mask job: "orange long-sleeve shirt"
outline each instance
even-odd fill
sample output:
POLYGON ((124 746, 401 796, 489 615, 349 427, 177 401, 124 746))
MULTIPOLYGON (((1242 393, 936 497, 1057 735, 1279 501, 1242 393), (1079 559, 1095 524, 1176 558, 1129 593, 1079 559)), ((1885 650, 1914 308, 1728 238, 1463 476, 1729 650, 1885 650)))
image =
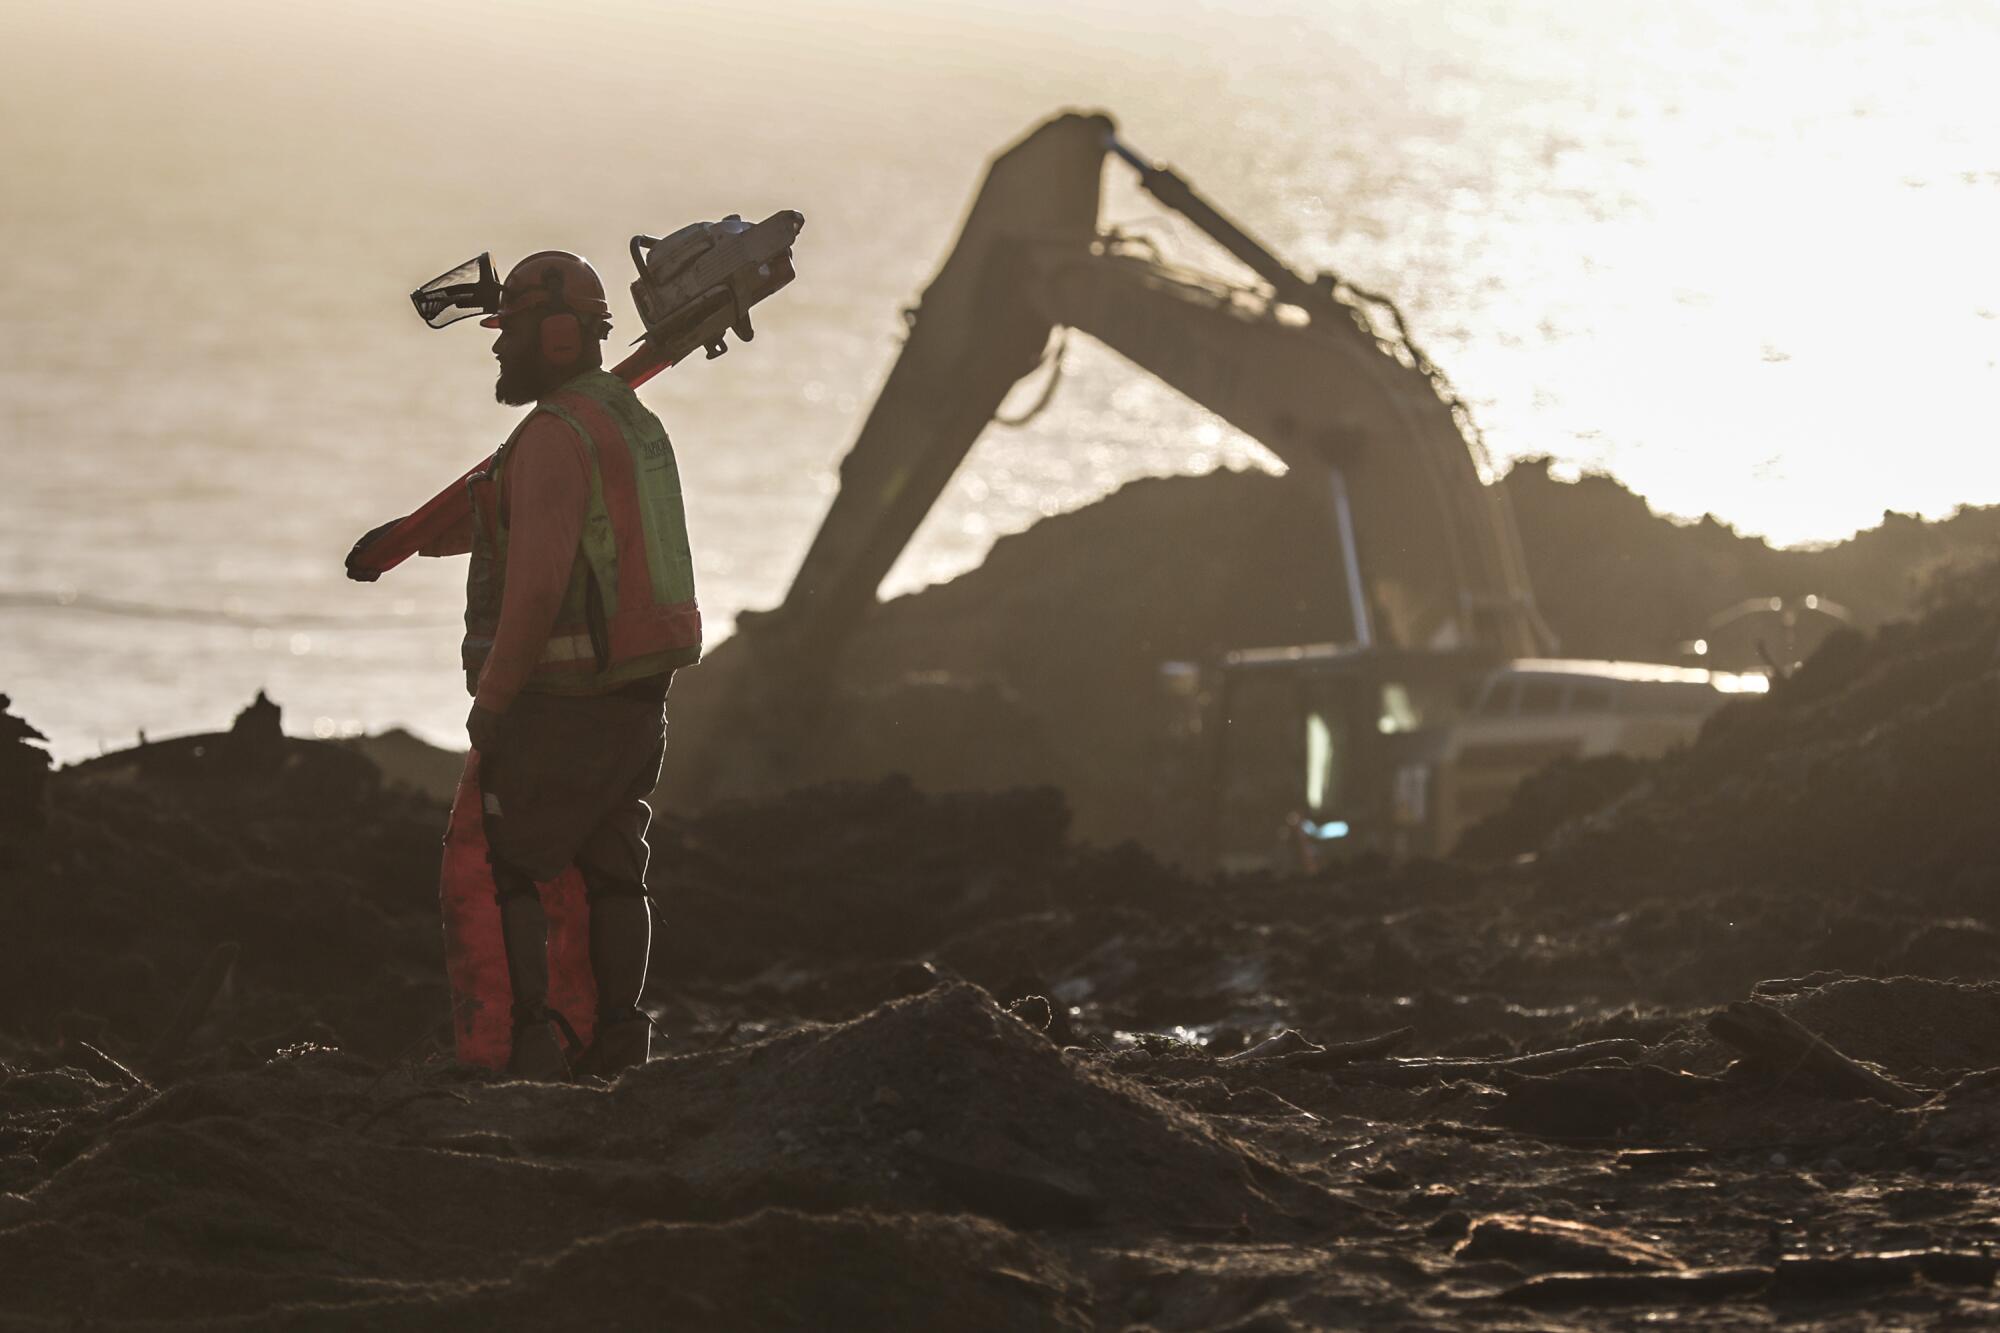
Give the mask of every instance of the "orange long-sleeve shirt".
MULTIPOLYGON (((556 417, 538 414, 514 443, 501 478, 498 508, 508 532, 503 598, 494 644, 480 675, 476 702, 494 712, 506 712, 539 661, 558 613, 576 559, 591 494, 589 462, 582 439, 556 417)), ((455 555, 470 551, 472 533, 469 520, 422 549, 425 556, 455 555)))

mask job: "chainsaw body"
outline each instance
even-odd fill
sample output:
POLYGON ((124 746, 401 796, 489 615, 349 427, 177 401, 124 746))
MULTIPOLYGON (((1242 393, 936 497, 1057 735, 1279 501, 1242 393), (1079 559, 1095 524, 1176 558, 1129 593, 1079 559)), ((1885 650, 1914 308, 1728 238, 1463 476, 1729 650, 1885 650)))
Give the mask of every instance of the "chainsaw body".
POLYGON ((630 250, 638 275, 630 290, 646 331, 641 339, 672 362, 701 346, 711 359, 727 351, 726 335, 732 332, 746 342, 754 337, 750 308, 794 280, 792 247, 804 223, 801 213, 785 209, 754 225, 733 214, 718 222, 689 224, 665 237, 634 236, 630 250))

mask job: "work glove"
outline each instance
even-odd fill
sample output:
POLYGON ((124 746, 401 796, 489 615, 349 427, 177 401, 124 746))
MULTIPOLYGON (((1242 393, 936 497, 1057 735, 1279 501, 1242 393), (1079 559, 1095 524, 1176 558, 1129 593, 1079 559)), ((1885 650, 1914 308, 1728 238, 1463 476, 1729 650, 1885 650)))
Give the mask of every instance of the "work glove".
POLYGON ((507 730, 507 714, 490 710, 475 702, 467 717, 466 728, 472 749, 485 758, 499 754, 505 748, 505 734, 507 730))
POLYGON ((351 581, 372 582, 379 580, 380 571, 357 567, 357 558, 376 538, 404 520, 397 518, 371 529, 356 541, 345 559, 346 575, 351 581))

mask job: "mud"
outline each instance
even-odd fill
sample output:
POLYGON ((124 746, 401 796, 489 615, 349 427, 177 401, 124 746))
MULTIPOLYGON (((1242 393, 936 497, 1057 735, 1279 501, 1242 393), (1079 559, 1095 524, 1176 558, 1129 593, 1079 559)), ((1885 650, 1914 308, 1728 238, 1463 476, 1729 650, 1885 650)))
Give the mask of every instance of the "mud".
MULTIPOLYGON (((1564 779, 1487 830, 1494 856, 1283 880, 1200 881, 1078 840, 1053 790, 929 797, 905 780, 844 784, 662 820, 655 841, 661 935, 647 1001, 664 1033, 655 1061, 617 1084, 523 1085, 449 1063, 433 881, 444 809, 349 747, 284 739, 263 701, 228 734, 146 746, 50 775, 9 812, 0 927, 17 945, 0 998, 0 1327, 434 1327, 539 1321, 556 1327, 1154 1329, 1776 1327, 1986 1327, 2000 1319, 2000 1189, 1990 1149, 2000 1125, 2000 852, 1991 839, 2000 599, 1982 572, 1944 583, 1922 615, 1830 644, 1778 692, 1717 717, 1695 746, 1601 784, 1564 779), (1803 1026, 1816 1056, 1756 1046, 1717 1016, 1730 1003, 1803 1026)), ((8 721, 9 770, 44 772, 26 724, 8 721)))

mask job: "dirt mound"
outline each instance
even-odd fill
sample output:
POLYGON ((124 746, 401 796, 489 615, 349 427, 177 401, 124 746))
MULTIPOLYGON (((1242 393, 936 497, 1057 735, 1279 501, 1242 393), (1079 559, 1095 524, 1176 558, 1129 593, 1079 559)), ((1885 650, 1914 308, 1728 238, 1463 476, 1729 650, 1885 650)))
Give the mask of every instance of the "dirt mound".
POLYGON ((1918 620, 1887 625, 1870 635, 1839 633, 1767 698, 1735 704, 1712 718, 1693 747, 1658 761, 1614 808, 1584 824, 1555 856, 1565 874, 1592 876, 1615 870, 1626 883, 1717 875, 1826 890, 1878 887, 1916 898, 1931 912, 1985 914, 2000 883, 2000 825, 1990 818, 1994 753, 2000 753, 2000 566, 1991 566, 1941 593, 1942 600, 1918 620))
MULTIPOLYGON (((722 1300, 721 1278, 787 1238, 805 1247, 799 1274, 747 1305, 772 1317, 813 1294, 862 1307, 866 1295, 832 1271, 843 1253, 879 1276, 897 1262, 913 1266, 875 1299, 900 1328, 923 1302, 976 1269, 1016 1275, 966 1283, 975 1302, 1071 1320, 1066 1278, 1030 1245, 981 1222, 885 1220, 875 1214, 978 1214, 1020 1230, 1115 1226, 1128 1234, 1281 1232, 1350 1215, 1324 1190, 1122 1077, 1060 1052, 971 986, 947 984, 832 1028, 804 1028, 744 1048, 654 1063, 613 1090, 500 1083, 441 1067, 387 1074, 339 1053, 304 1050, 240 1072, 195 1077, 162 1091, 114 1089, 69 1072, 17 1073, 0 1087, 0 1126, 32 1159, 0 1224, 0 1268, 40 1275, 16 1311, 50 1318, 69 1311, 98 1319, 246 1317, 300 1302, 347 1306, 380 1298, 384 1283, 425 1283, 444 1275, 505 1288, 450 1296, 441 1308, 479 1310, 511 1293, 546 1302, 561 1292, 608 1313, 639 1297, 617 1282, 582 1290, 567 1283, 645 1255, 688 1262, 724 1247, 735 1255, 682 1299, 722 1300), (644 1221, 714 1222, 752 1218, 739 1228, 617 1230, 644 1221), (839 1216, 827 1224, 761 1211, 774 1205, 839 1216)), ((408 1313, 440 1312, 440 1295, 426 1291, 408 1313)))
MULTIPOLYGON (((806 1027, 730 1052, 657 1063, 629 1080, 618 1097, 580 1108, 550 1104, 546 1121, 520 1131, 542 1145, 573 1135, 580 1147, 602 1133, 647 1136, 644 1157, 724 1216, 768 1205, 978 1212, 1023 1228, 1108 1221, 1199 1228, 1273 1219, 1316 1204, 1314 1192, 1126 1081, 1062 1054, 972 986, 948 983, 831 1028, 806 1027), (606 1116, 597 1127, 578 1120, 606 1116)), ((406 1122, 446 1137, 475 1131, 481 1119, 442 1101, 414 1109, 406 1122)))

